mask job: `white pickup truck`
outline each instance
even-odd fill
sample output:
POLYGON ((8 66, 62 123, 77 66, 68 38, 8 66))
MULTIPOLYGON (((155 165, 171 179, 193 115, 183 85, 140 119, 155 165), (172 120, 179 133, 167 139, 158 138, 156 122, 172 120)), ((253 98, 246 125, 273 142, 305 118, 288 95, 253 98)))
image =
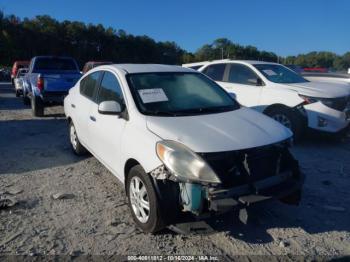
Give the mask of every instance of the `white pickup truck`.
MULTIPOLYGON (((276 63, 257 61, 221 60, 209 62, 202 62, 202 66, 196 70, 205 74, 214 80, 235 97, 239 103, 245 106, 253 108, 270 116, 292 130, 295 138, 299 138, 306 127, 322 131, 333 133, 337 133, 346 130, 350 122, 350 90, 346 84, 311 82, 284 66, 276 63)), ((191 68, 191 64, 185 64, 182 66, 191 68)))

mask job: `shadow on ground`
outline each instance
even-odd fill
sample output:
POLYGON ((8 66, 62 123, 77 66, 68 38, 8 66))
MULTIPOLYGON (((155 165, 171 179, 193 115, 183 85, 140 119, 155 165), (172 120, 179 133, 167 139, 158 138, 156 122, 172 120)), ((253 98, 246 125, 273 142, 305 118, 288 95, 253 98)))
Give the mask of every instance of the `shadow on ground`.
POLYGON ((74 155, 71 150, 69 142, 67 123, 64 119, 44 119, 26 120, 22 120, 0 121, 0 135, 1 133, 0 146, 1 149, 0 154, 0 174, 9 173, 19 173, 70 164, 77 162, 83 159, 74 155))

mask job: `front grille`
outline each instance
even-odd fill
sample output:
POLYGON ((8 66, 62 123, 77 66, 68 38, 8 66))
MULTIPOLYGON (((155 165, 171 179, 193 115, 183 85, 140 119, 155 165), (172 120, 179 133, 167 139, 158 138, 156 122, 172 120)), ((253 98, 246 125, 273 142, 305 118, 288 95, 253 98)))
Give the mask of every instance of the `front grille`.
POLYGON ((268 146, 264 147, 236 151, 232 151, 209 153, 199 153, 204 160, 210 165, 222 182, 222 187, 227 188, 245 184, 249 184, 255 181, 263 179, 277 174, 281 157, 281 149, 275 146, 268 146))

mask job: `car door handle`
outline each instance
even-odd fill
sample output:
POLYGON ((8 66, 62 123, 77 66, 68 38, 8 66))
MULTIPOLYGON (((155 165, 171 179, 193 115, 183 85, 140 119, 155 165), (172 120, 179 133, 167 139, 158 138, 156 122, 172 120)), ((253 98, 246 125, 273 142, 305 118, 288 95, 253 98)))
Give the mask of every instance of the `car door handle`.
POLYGON ((73 108, 76 108, 75 104, 71 104, 72 109, 73 108))
POLYGON ((95 122, 96 122, 96 118, 94 116, 90 116, 90 120, 94 121, 95 122))

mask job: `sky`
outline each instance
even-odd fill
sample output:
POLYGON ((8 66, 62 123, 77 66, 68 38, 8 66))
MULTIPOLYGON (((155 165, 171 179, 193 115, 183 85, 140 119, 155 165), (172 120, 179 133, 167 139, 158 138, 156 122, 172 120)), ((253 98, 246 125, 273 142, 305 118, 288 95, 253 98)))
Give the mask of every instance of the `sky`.
POLYGON ((340 54, 350 51, 350 0, 232 0, 177 0, 173 1, 163 0, 129 0, 125 1, 109 0, 92 1, 88 0, 0 0, 0 9, 7 14, 13 14, 22 18, 27 17, 32 18, 38 15, 47 14, 60 21, 67 20, 72 20, 95 24, 100 23, 106 26, 124 30, 128 33, 136 35, 147 35, 158 41, 175 41, 181 48, 193 52, 205 44, 209 44, 215 39, 224 37, 242 45, 252 45, 261 50, 271 51, 281 56, 295 55, 312 51, 330 51, 340 54))

